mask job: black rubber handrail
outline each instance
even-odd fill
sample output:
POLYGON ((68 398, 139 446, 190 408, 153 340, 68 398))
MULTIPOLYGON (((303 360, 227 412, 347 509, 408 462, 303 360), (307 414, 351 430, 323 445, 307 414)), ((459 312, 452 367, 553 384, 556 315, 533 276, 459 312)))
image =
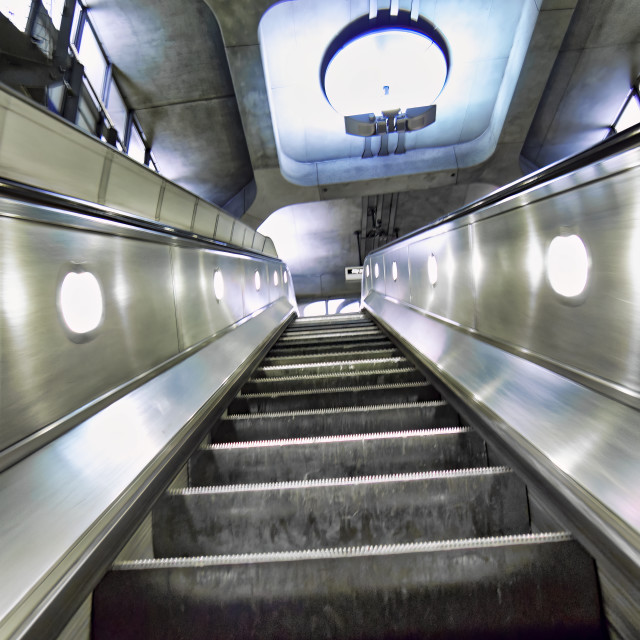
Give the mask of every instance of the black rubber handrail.
POLYGON ((426 231, 450 222, 473 214, 485 208, 555 179, 569 174, 586 166, 631 149, 640 146, 640 124, 609 137, 597 144, 577 154, 568 157, 540 169, 494 191, 486 196, 448 214, 444 215, 422 227, 388 243, 367 255, 373 255, 381 252, 394 245, 421 234, 426 231))

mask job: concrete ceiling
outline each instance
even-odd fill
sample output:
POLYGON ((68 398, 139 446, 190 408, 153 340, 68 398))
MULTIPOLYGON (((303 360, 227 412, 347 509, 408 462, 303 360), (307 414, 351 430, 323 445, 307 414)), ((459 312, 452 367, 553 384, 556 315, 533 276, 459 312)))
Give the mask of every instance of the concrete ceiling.
MULTIPOLYGON (((317 65, 318 54, 351 18, 369 13, 370 0, 294 0, 283 3, 266 0, 88 0, 101 39, 116 66, 116 75, 151 140, 162 173, 202 196, 226 207, 255 228, 282 207, 260 230, 271 234, 282 257, 290 262, 297 290, 303 297, 343 296, 352 289, 343 281, 344 266, 358 262, 356 230, 364 231, 367 203, 380 194, 394 194, 394 225, 402 235, 518 177, 527 171, 588 147, 605 136, 640 69, 640 24, 636 0, 398 0, 398 9, 410 11, 413 4, 458 45, 451 52, 467 65, 449 109, 441 109, 440 130, 418 132, 403 156, 361 159, 361 141, 346 140, 341 130, 324 130, 303 120, 291 125, 291 110, 280 113, 271 71, 268 91, 259 36, 275 42, 295 104, 318 98, 318 74, 289 74, 285 65, 299 66, 295 56, 308 56, 306 64, 317 65), (471 42, 484 34, 497 48, 463 47, 465 33, 471 42), (282 17, 287 11, 294 28, 282 17), (274 105, 276 126, 271 125, 274 105)), ((379 9, 389 9, 390 0, 376 0, 379 9)))

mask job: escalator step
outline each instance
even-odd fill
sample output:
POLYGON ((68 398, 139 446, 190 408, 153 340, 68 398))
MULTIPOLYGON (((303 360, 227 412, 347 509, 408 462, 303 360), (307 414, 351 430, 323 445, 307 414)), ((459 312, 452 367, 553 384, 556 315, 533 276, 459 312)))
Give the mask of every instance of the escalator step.
POLYGON ((242 393, 262 393, 275 391, 304 390, 332 388, 339 386, 364 386, 378 384, 404 383, 424 381, 424 377, 418 370, 411 366, 405 366, 388 369, 379 369, 362 372, 356 371, 351 372, 295 375, 289 376, 262 378, 252 378, 242 386, 242 393))
POLYGON ((330 437, 211 445, 198 450, 189 462, 189 478, 191 486, 276 482, 337 477, 347 477, 480 467, 488 465, 484 441, 466 426, 443 429, 330 437))
POLYGON ((436 400, 442 399, 439 393, 428 381, 406 383, 349 387, 336 387, 327 389, 306 391, 292 391, 274 392, 262 394, 245 394, 239 395, 229 404, 228 412, 232 414, 257 413, 280 411, 292 411, 319 408, 323 408, 329 405, 333 407, 344 407, 353 406, 359 403, 363 404, 401 402, 406 403, 436 400))
POLYGON ((381 358, 397 356, 401 355, 398 349, 392 346, 387 348, 363 350, 359 349, 352 351, 346 349, 320 354, 312 354, 281 356, 273 356, 269 355, 262 361, 262 365, 267 366, 305 363, 306 362, 318 362, 335 361, 353 359, 361 357, 368 358, 381 358))
POLYGON ((365 371, 404 367, 408 366, 408 361, 401 355, 381 358, 373 358, 359 357, 343 360, 324 362, 291 363, 285 365, 261 366, 256 369, 252 379, 268 377, 281 377, 293 375, 301 375, 331 373, 347 373, 355 371, 365 371))
POLYGON ((230 485, 173 490, 166 493, 153 507, 153 543, 155 557, 188 556, 294 550, 318 548, 387 544, 526 533, 530 530, 525 485, 506 467, 474 469, 245 485, 230 485))
POLYGON ((423 402, 373 405, 254 414, 229 414, 222 418, 214 435, 215 441, 226 442, 321 436, 448 427, 459 424, 459 419, 455 410, 445 402, 440 400, 423 402))
POLYGON ((351 548, 298 553, 130 562, 110 571, 93 594, 93 640, 245 638, 255 640, 340 638, 345 640, 412 639, 464 640, 517 638, 521 640, 548 639, 594 640, 607 637, 602 627, 594 563, 578 544, 561 533, 370 548, 351 548))
POLYGON ((383 335, 375 337, 366 336, 361 339, 355 340, 336 340, 332 342, 311 342, 307 344, 289 344, 281 345, 278 341, 269 353, 269 355, 297 355, 329 352, 344 348, 354 350, 358 349, 381 348, 393 346, 393 343, 383 335))

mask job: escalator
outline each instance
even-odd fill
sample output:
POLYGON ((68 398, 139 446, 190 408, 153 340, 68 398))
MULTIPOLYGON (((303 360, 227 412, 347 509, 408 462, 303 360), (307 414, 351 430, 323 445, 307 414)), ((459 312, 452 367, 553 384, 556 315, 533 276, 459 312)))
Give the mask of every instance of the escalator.
POLYGON ((367 316, 355 314, 318 319, 297 319, 280 338, 228 408, 208 444, 201 446, 189 462, 189 488, 168 490, 153 508, 153 559, 117 563, 94 592, 92 630, 95 640, 144 638, 606 638, 593 559, 565 532, 532 533, 526 487, 509 468, 495 464, 479 434, 461 424, 458 414, 367 316))

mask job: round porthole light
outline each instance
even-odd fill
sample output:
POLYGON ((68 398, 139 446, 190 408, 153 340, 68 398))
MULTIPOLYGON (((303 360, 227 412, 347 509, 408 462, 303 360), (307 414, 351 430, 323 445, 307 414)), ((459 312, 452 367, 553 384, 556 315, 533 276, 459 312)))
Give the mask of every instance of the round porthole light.
POLYGON ((285 271, 283 277, 284 283, 287 284, 288 284, 288 273, 289 272, 285 271))
POLYGON ((214 293, 217 301, 221 301, 224 296, 224 281, 222 273, 220 269, 216 269, 214 273, 213 279, 214 293))
POLYGON ((274 271, 273 278, 273 283, 276 288, 279 284, 279 275, 277 271, 274 271))
POLYGON ((73 334, 82 335, 87 334, 97 329, 103 318, 104 307, 102 291, 98 279, 89 271, 75 270, 67 273, 61 283, 59 290, 59 308, 64 324, 73 334))
POLYGON ((585 290, 588 281, 589 263, 589 258, 585 244, 579 236, 574 234, 567 236, 557 236, 551 241, 547 253, 546 269, 549 282, 554 291, 561 296, 570 298, 578 296, 585 290))
POLYGON ((369 264, 367 264, 365 270, 365 276, 368 278, 370 275, 370 268, 369 264))
POLYGON ((397 262, 395 261, 393 261, 392 266, 392 277, 394 281, 397 281, 398 277, 398 273, 397 262))
POLYGON ((374 268, 374 277, 377 279, 379 276, 379 267, 378 263, 375 263, 374 268))
POLYGON ((388 10, 378 12, 376 20, 371 20, 366 16, 352 23, 336 37, 329 47, 323 60, 321 77, 326 97, 334 110, 345 116, 373 113, 380 116, 385 111, 432 105, 443 89, 447 79, 449 63, 448 48, 440 32, 425 19, 411 20, 410 12, 402 11, 395 17, 388 10))
POLYGON ((259 291, 261 287, 261 280, 259 271, 256 270, 254 274, 254 280, 256 291, 259 291))
POLYGON ((438 269, 437 260, 433 252, 429 257, 427 263, 427 273, 429 281, 432 286, 436 285, 438 278, 438 269))

